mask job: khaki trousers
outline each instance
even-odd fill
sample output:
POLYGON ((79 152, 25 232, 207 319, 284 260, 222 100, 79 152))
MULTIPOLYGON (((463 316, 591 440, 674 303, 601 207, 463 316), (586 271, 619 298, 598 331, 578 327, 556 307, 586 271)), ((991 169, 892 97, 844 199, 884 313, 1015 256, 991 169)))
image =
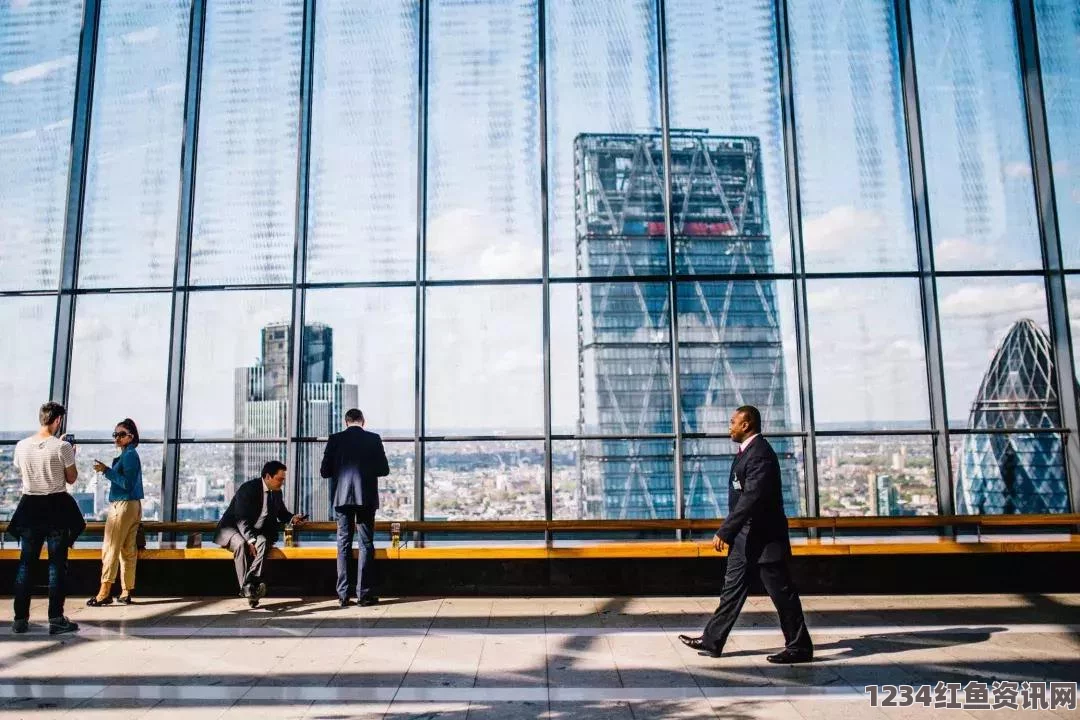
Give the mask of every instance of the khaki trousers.
POLYGON ((102 572, 101 581, 103 585, 110 585, 116 580, 118 564, 123 594, 128 594, 134 589, 136 573, 137 550, 136 537, 141 518, 141 501, 137 500, 113 501, 109 508, 104 534, 102 553, 102 572))

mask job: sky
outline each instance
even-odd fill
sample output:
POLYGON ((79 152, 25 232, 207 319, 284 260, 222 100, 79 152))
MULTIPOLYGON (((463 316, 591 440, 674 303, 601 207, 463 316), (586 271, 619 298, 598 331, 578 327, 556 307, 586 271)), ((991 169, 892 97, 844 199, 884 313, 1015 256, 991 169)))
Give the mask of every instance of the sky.
MULTIPOLYGON (((536 10, 528 0, 484 3, 432 2, 426 178, 427 276, 432 279, 538 278, 542 269, 541 135, 536 10)), ((418 19, 413 1, 321 0, 318 6, 312 127, 308 276, 311 281, 410 281, 416 278, 418 19)), ((892 3, 869 0, 789 0, 803 249, 811 273, 915 270, 914 228, 892 3)), ((1041 261, 1012 12, 1008 0, 911 1, 935 260, 939 269, 1037 270, 1041 261)), ((219 0, 208 5, 191 280, 198 285, 292 281, 302 1, 247 3, 219 0)), ((80 271, 82 287, 168 286, 173 279, 189 1, 119 3, 103 0, 80 271)), ((66 191, 67 153, 81 8, 69 0, 23 0, 0 3, 0 251, 0 291, 55 288, 66 191)), ((550 268, 555 277, 575 275, 573 139, 581 132, 651 132, 660 125, 656 21, 651 0, 578 3, 546 3, 550 268)), ((775 270, 792 268, 772 0, 680 0, 666 5, 671 126, 759 137, 775 270)), ((542 431, 542 297, 536 285, 431 289, 427 298, 427 431, 542 431)), ((925 359, 915 279, 811 280, 807 286, 816 419, 826 425, 886 428, 928 423, 925 359)), ((171 294, 89 296, 78 299, 70 406, 73 426, 104 427, 129 414, 152 429, 163 416, 171 294)), ((415 289, 311 290, 307 318, 334 326, 336 370, 360 387, 361 404, 376 427, 413 432, 415 289)), ((205 434, 232 427, 234 368, 257 363, 260 327, 291 314, 287 290, 192 294, 184 434, 205 434)), ((995 349, 1013 322, 1028 317, 1047 328, 1045 294, 1037 277, 938 281, 949 418, 962 425, 995 349)), ((1069 0, 1036 0, 1063 249, 1068 263, 1080 266, 1080 123, 1080 24, 1069 0)), ((0 327, 17 327, 18 342, 0 348, 0 431, 26 428, 47 391, 55 300, 36 297, 0 297, 0 327)), ((556 285, 551 306, 553 425, 573 429, 578 418, 576 290, 556 285)), ((793 294, 785 282, 778 292, 791 421, 798 416, 793 294)))

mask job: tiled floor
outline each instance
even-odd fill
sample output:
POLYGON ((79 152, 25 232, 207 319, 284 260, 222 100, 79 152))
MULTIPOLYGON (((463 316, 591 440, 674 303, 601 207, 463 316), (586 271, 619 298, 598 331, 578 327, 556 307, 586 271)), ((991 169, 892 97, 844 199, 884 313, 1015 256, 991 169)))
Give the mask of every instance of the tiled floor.
MULTIPOLYGON (((70 600, 67 614, 83 626, 79 634, 57 638, 46 635, 44 600, 35 601, 31 634, 10 635, 11 600, 3 599, 0 634, 0 718, 322 718, 574 718, 754 718, 1007 717, 1011 711, 950 710, 921 707, 872 708, 864 686, 1006 681, 1075 683, 1080 680, 1080 596, 994 595, 990 596, 812 597, 803 598, 818 654, 815 664, 791 667, 770 666, 764 656, 782 644, 775 614, 767 598, 751 598, 722 658, 702 657, 678 643, 677 633, 698 631, 714 606, 715 598, 390 599, 378 607, 341 609, 329 599, 267 598, 260 609, 250 611, 241 599, 146 598, 132 607, 85 608, 82 597, 70 600)), ((1080 718, 1080 712, 1061 707, 1039 713, 1045 717, 1080 718)))

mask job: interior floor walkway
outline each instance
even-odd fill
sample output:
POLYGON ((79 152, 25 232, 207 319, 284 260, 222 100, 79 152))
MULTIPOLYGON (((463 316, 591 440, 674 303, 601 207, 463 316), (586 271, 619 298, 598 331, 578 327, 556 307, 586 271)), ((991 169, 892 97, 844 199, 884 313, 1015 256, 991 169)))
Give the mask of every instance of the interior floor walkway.
MULTIPOLYGON (((814 664, 776 667, 764 659, 783 643, 769 599, 751 597, 722 659, 702 656, 678 643, 677 633, 697 633, 713 608, 716 598, 388 598, 378 607, 341 609, 333 599, 266 598, 254 611, 242 599, 142 598, 135 605, 86 608, 82 597, 69 599, 68 615, 83 626, 77 635, 49 637, 44 599, 35 599, 30 634, 10 635, 11 601, 4 598, 0 639, 0 718, 53 718, 376 718, 737 718, 1004 717, 997 711, 924 707, 873 708, 864 686, 983 682, 1076 683, 1080 678, 1080 595, 820 596, 803 598, 817 652, 814 664)), ((1080 712, 1061 707, 1039 713, 1044 717, 1078 718, 1080 712)))

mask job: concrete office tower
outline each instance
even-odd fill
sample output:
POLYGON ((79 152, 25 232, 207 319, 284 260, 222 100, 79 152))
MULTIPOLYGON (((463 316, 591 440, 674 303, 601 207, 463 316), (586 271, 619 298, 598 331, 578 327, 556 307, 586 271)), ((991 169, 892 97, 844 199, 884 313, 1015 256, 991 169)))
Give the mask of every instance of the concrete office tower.
POLYGON ((1068 485, 1062 458, 1062 444, 1060 434, 1024 431, 1061 427, 1056 369, 1050 338, 1032 320, 1021 320, 1014 324, 1000 345, 985 375, 970 413, 969 428, 975 430, 1015 430, 1015 433, 965 435, 956 492, 957 512, 963 514, 991 514, 1067 512, 1069 508, 1068 485))
MULTIPOLYGON (((755 279, 754 275, 772 272, 773 266, 757 137, 713 137, 698 133, 678 133, 670 140, 677 272, 684 274, 743 274, 746 280, 681 282, 678 291, 682 421, 684 430, 726 434, 730 412, 742 404, 758 406, 768 433, 787 431, 785 374, 775 281, 755 279)), ((583 434, 644 435, 673 432, 668 285, 643 278, 633 282, 593 282, 578 286, 579 432, 583 434)), ((665 225, 662 140, 659 135, 582 134, 575 139, 575 188, 577 267, 579 277, 666 275, 669 264, 665 225)), ((581 516, 621 519, 675 517, 673 442, 664 439, 584 440, 578 458, 582 466, 579 503, 581 516)), ((727 479, 736 447, 728 438, 687 440, 684 445, 684 481, 686 517, 715 517, 727 513, 727 479)), ((783 438, 772 439, 782 465, 786 511, 794 516, 801 506, 793 442, 783 438)))
MULTIPOLYGON (((288 323, 276 323, 262 328, 262 355, 258 365, 236 369, 235 375, 235 438, 240 439, 266 439, 278 442, 238 444, 234 452, 234 487, 226 490, 229 496, 241 482, 258 476, 264 462, 284 457, 284 440, 293 434, 288 427, 288 410, 291 358, 291 329, 288 323)), ((301 434, 307 437, 325 437, 343 426, 344 413, 359 402, 357 385, 347 383, 333 370, 333 329, 326 325, 315 323, 304 326, 304 353, 300 393, 301 434)), ((299 511, 308 513, 312 519, 328 519, 329 498, 327 483, 319 478, 319 458, 315 449, 304 445, 299 453, 301 467, 291 469, 290 475, 299 488, 300 498, 299 511)))

